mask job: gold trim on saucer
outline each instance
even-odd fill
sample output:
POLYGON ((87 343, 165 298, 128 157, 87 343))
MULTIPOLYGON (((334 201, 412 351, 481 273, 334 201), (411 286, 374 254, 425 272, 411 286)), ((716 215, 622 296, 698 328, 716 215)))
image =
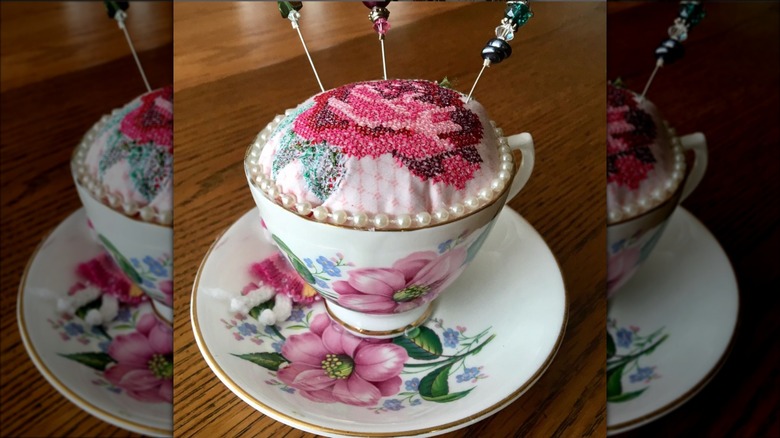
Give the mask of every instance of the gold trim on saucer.
POLYGON ((362 329, 349 324, 345 322, 332 313, 331 309, 328 305, 327 300, 323 300, 324 305, 329 317, 337 323, 346 328, 347 330, 367 336, 387 336, 400 335, 416 327, 421 325, 428 320, 432 312, 432 304, 428 302, 428 307, 422 315, 415 321, 401 328, 390 330, 378 331, 362 329))
MULTIPOLYGON (((202 260, 195 278, 191 295, 190 315, 195 339, 200 351, 207 363, 223 384, 246 403, 270 417, 298 429, 326 434, 337 434, 347 436, 372 437, 389 437, 422 435, 451 429, 473 423, 497 412, 516 400, 539 380, 552 362, 562 344, 568 320, 568 294, 562 274, 564 298, 563 315, 557 338, 553 347, 545 360, 536 372, 522 385, 506 397, 491 406, 457 421, 421 429, 386 432, 357 432, 327 427, 307 422, 274 409, 258 400, 241 387, 220 367, 206 345, 197 316, 197 293, 202 272, 206 261, 229 228, 228 226, 216 239, 210 247, 202 260)), ((550 252, 560 273, 560 266, 555 256, 550 252)))
MULTIPOLYGON (((69 388, 53 374, 42 360, 30 338, 24 316, 24 292, 28 274, 33 262, 57 227, 46 233, 31 255, 25 268, 19 284, 17 302, 17 320, 23 344, 33 363, 46 380, 58 391, 79 408, 101 420, 127 430, 150 435, 167 436, 172 436, 173 430, 158 428, 142 424, 122 418, 84 399, 69 388), (89 411, 96 411, 99 415, 89 411), (101 418, 100 415, 109 419, 101 418)), ((73 213, 65 219, 69 218, 73 213)))

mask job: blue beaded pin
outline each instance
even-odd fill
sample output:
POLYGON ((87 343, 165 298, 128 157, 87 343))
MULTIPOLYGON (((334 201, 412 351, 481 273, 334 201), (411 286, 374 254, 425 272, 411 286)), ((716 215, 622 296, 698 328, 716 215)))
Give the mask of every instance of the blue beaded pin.
POLYGON ((699 24, 706 14, 700 1, 685 0, 680 2, 680 9, 677 18, 675 18, 673 25, 668 28, 668 35, 670 36, 662 41, 655 51, 656 63, 655 67, 639 99, 644 99, 644 98, 659 68, 665 65, 673 63, 681 58, 684 54, 684 49, 681 43, 687 39, 689 29, 699 24))
POLYGON ((282 18, 290 20, 292 28, 296 30, 303 46, 303 47, 321 91, 324 92, 325 90, 320 79, 309 52, 299 26, 298 21, 300 18, 300 14, 298 11, 303 8, 303 3, 299 1, 292 2, 290 1, 278 1, 278 7, 281 14, 282 18))
POLYGON ((469 102, 476 86, 484 70, 492 64, 496 64, 511 56, 512 50, 508 42, 514 38, 514 33, 528 21, 533 15, 528 0, 520 0, 518 1, 508 1, 504 15, 499 26, 495 28, 496 37, 488 41, 481 53, 483 60, 483 65, 468 95, 466 102, 469 102))
POLYGON ((122 30, 124 34, 144 83, 148 91, 151 92, 152 90, 146 76, 131 39, 125 23, 127 16, 126 10, 129 8, 129 2, 121 2, 104 0, 104 3, 107 9, 108 17, 117 21, 118 27, 122 30))
POLYGON ((383 67, 383 78, 387 81, 387 74, 384 41, 385 35, 390 28, 388 20, 390 12, 385 7, 391 2, 387 1, 381 1, 377 2, 373 1, 364 1, 363 4, 370 9, 369 19, 373 24, 373 29, 377 32, 380 42, 383 67))

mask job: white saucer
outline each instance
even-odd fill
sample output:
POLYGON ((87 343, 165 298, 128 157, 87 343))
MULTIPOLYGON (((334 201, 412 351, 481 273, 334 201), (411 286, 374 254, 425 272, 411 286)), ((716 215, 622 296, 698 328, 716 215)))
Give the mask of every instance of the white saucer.
MULTIPOLYGON (((79 280, 75 272, 76 266, 102 253, 103 249, 90 235, 84 210, 80 208, 57 226, 42 242, 31 257, 19 288, 17 314, 22 340, 33 362, 47 381, 69 400, 89 413, 113 425, 138 433, 155 436, 170 436, 172 432, 172 404, 143 402, 131 397, 126 391, 110 384, 99 371, 62 355, 85 353, 100 353, 107 339, 104 335, 93 333, 77 316, 67 321, 57 309, 57 298, 67 295, 69 288, 79 280)), ((105 331, 115 340, 118 335, 132 333, 135 325, 143 315, 154 312, 151 305, 146 302, 135 306, 127 312, 128 317, 113 321, 105 331)))
POLYGON ((726 254, 706 227, 682 207, 678 207, 654 251, 639 271, 609 302, 607 331, 614 341, 617 355, 632 356, 650 349, 625 367, 622 373, 613 372, 611 380, 609 370, 615 367, 608 364, 608 384, 616 385, 619 376, 623 401, 607 401, 608 435, 628 431, 652 421, 670 412, 691 398, 711 380, 724 362, 730 349, 738 317, 739 299, 736 279, 726 254))
MULTIPOLYGON (((431 320, 425 324, 427 334, 441 341, 443 355, 427 360, 408 359, 401 370, 399 393, 383 397, 372 406, 357 406, 334 401, 316 402, 304 397, 299 390, 283 384, 273 371, 236 355, 257 354, 258 362, 282 359, 278 336, 251 317, 242 320, 230 311, 228 299, 214 290, 236 294, 250 282, 249 267, 274 253, 275 248, 263 238, 258 211, 254 209, 245 214, 220 237, 205 256, 194 284, 191 304, 192 324, 197 343, 208 364, 223 383, 244 401, 264 414, 298 429, 327 436, 432 436, 465 427, 493 414, 517 399, 534 384, 550 364, 563 337, 567 312, 566 294, 557 262, 543 240, 531 226, 514 211, 505 208, 479 254, 465 272, 436 302, 431 320), (449 370, 449 377, 444 379, 443 365, 419 366, 425 363, 440 363, 462 351, 471 353, 449 370), (438 376, 433 389, 425 390, 431 398, 439 395, 439 402, 423 399, 420 388, 427 375, 438 376)), ((325 310, 321 301, 296 313, 277 327, 288 343, 292 336, 304 334, 310 339, 316 334, 305 325, 316 325, 325 310)), ((365 351, 362 344, 353 351, 365 351)))

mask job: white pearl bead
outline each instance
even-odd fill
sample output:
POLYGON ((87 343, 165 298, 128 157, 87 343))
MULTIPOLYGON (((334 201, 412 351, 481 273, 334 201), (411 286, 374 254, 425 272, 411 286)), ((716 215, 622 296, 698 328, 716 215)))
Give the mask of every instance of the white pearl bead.
POLYGON ((386 227, 389 223, 389 220, 386 214, 377 214, 373 219, 373 221, 374 225, 378 228, 382 228, 386 227))
POLYGON ((346 212, 341 210, 337 210, 337 211, 332 212, 331 217, 334 223, 340 225, 345 223, 347 219, 348 216, 346 212))
POLYGON ((500 154, 505 155, 511 155, 511 149, 507 146, 501 146, 499 150, 500 154))
POLYGON ((637 212, 637 210, 636 206, 632 204, 628 204, 628 205, 623 206, 623 211, 626 215, 630 217, 634 216, 637 212))
POLYGON ((159 212, 157 216, 158 221, 163 224, 168 224, 172 222, 172 213, 170 212, 159 212))
POLYGON ((118 204, 119 203, 117 198, 116 196, 112 194, 108 194, 107 197, 108 202, 112 207, 116 207, 118 204))
POLYGON ((269 184, 265 178, 261 175, 255 178, 255 180, 258 184, 261 190, 265 191, 269 188, 269 184))
POLYGON ((275 199, 280 193, 279 189, 277 187, 273 186, 271 186, 268 190, 268 195, 273 199, 275 199))
POLYGON ((139 210, 139 213, 141 217, 144 221, 148 221, 152 219, 154 216, 154 212, 151 208, 147 206, 139 210))
POLYGON ((498 173, 498 175, 499 179, 503 181, 507 181, 511 178, 511 174, 508 172, 503 170, 498 173))
POLYGON ((278 123, 277 124, 284 118, 283 115, 278 115, 273 119, 274 123, 278 123))
POLYGON ((493 179, 491 182, 491 189, 496 192, 500 192, 503 188, 504 187, 504 183, 502 180, 498 179, 493 179))
POLYGON ((431 216, 429 213, 425 212, 420 212, 422 213, 418 213, 415 217, 417 223, 422 226, 426 226, 430 224, 431 220, 431 216))
POLYGON ((646 209, 651 205, 650 201, 646 198, 642 197, 643 198, 638 199, 637 204, 642 210, 646 209))
POLYGON ((465 209, 463 205, 456 203, 450 207, 450 211, 456 216, 462 215, 464 213, 465 209))
POLYGON ((250 154, 253 157, 257 157, 258 155, 258 153, 257 149, 253 149, 250 154))
POLYGON ((481 189, 478 193, 479 198, 486 200, 490 200, 492 197, 492 191, 489 189, 481 189))
POLYGON ((298 213, 302 215, 307 216, 311 211, 311 204, 308 202, 300 202, 295 204, 295 207, 298 213))
POLYGON ((285 111, 285 115, 289 115, 293 113, 295 111, 292 109, 288 109, 285 111))
POLYGON ((324 221, 328 216, 328 212, 326 208, 322 206, 318 206, 312 209, 312 211, 313 217, 318 221, 324 221))
POLYGON ((676 170, 673 172, 672 173, 672 179, 676 181, 677 181, 681 180, 682 176, 682 173, 676 170))
POLYGON ((103 187, 97 187, 95 191, 94 190, 95 195, 99 198, 102 198, 105 193, 105 191, 103 187))
POLYGON ((137 209, 134 203, 130 202, 125 202, 122 206, 123 211, 127 214, 130 215, 134 215, 137 211, 137 209))
POLYGON ((280 201, 282 205, 286 208, 290 208, 295 202, 295 199, 291 196, 286 194, 282 194, 281 196, 280 194, 280 201))
POLYGON ((622 217, 622 213, 618 210, 611 210, 609 213, 609 218, 611 222, 615 222, 620 220, 622 217))
POLYGON ((411 226, 412 220, 410 216, 405 214, 401 215, 400 215, 396 218, 396 222, 399 228, 405 229, 411 226))
POLYGON ((509 162, 503 162, 501 165, 501 170, 508 171, 514 170, 513 169, 513 163, 509 162))
POLYGON ((675 171, 683 171, 685 168, 685 163, 681 162, 677 162, 675 165, 675 171))
POLYGON ((674 188, 674 184, 672 180, 667 180, 664 184, 664 188, 668 191, 672 190, 674 188))
POLYGON ((659 201, 664 199, 664 192, 660 189, 654 189, 651 194, 651 195, 654 199, 659 200, 659 201))
POLYGON ((679 163, 680 162, 684 162, 685 160, 685 156, 682 154, 676 154, 675 159, 675 161, 679 163))
POLYGON ((360 227, 364 227, 368 222, 368 218, 366 214, 361 212, 362 213, 357 213, 352 217, 352 221, 355 226, 360 227))
POLYGON ((264 132, 259 135, 259 139, 264 142, 267 141, 268 137, 268 134, 264 132))
POLYGON ((442 222, 448 220, 449 216, 449 213, 445 210, 438 210, 434 212, 434 216, 435 218, 438 222, 442 222))
POLYGON ((464 202, 466 207, 470 209, 474 209, 478 207, 479 203, 478 199, 469 197, 464 202))
POLYGON ((501 158, 503 162, 512 162, 513 160, 513 156, 510 154, 502 154, 501 158))

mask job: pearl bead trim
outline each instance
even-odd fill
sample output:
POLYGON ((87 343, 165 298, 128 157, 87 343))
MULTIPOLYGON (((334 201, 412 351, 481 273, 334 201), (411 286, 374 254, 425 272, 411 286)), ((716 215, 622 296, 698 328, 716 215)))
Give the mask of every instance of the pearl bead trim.
POLYGON ((666 202, 678 189, 686 174, 686 164, 684 152, 682 145, 676 134, 675 130, 667 126, 672 142, 674 158, 674 168, 668 179, 664 183, 663 187, 656 188, 647 196, 639 198, 635 202, 624 205, 620 208, 613 209, 608 212, 608 223, 611 224, 634 218, 666 202))
POLYGON ((85 189, 98 201, 116 211, 134 219, 138 217, 141 221, 166 226, 172 225, 172 210, 163 211, 151 206, 139 207, 136 202, 123 200, 120 196, 113 193, 106 192, 105 188, 94 178, 90 175, 85 162, 87 154, 95 138, 108 122, 110 118, 118 113, 121 109, 115 109, 108 115, 104 115, 85 135, 75 149, 71 159, 71 170, 78 184, 85 189))
POLYGON ((294 195, 283 192, 272 179, 265 176, 263 167, 259 162, 262 149, 285 116, 290 114, 293 110, 287 110, 284 115, 277 115, 256 137, 246 155, 244 165, 250 183, 261 190, 266 197, 288 210, 319 222, 364 229, 390 229, 401 230, 423 228, 433 224, 441 224, 461 217, 490 204, 502 193, 514 174, 514 158, 502 130, 496 126, 495 122, 490 122, 498 139, 498 147, 501 163, 500 171, 487 187, 480 189, 477 196, 465 199, 463 204, 455 203, 444 209, 440 209, 430 213, 426 211, 406 214, 392 215, 381 213, 372 216, 365 212, 348 212, 341 210, 331 211, 323 206, 313 207, 309 202, 297 200, 294 195))

